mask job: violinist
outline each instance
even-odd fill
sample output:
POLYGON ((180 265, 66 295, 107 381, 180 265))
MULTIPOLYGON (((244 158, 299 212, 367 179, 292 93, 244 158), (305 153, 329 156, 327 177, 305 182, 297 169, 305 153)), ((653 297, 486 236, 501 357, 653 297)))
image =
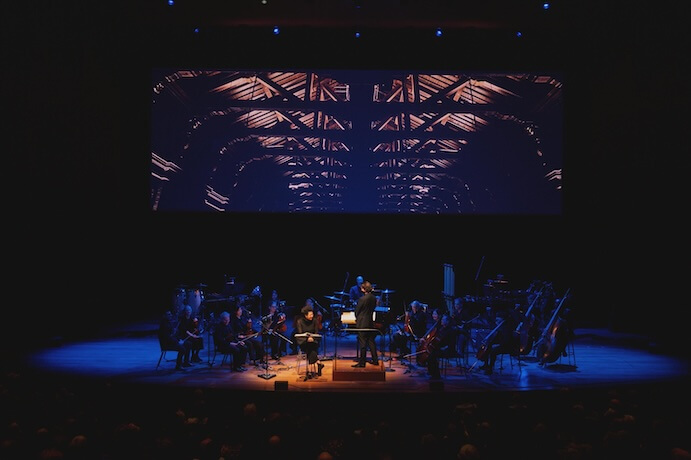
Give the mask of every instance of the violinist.
POLYGON ((245 316, 243 313, 243 308, 240 304, 236 306, 235 314, 231 319, 232 332, 235 336, 246 349, 248 353, 250 360, 254 361, 256 366, 256 361, 263 361, 264 351, 264 347, 261 341, 256 337, 260 334, 252 330, 252 321, 250 316, 245 316))
POLYGON ((411 354, 410 342, 417 342, 423 337, 427 330, 428 316, 426 312, 426 305, 414 299, 409 305, 409 311, 406 311, 404 319, 404 327, 402 331, 398 331, 393 335, 392 340, 394 351, 398 351, 398 359, 406 359, 405 356, 411 354))
POLYGON ((200 363, 202 361, 198 354, 203 348, 204 342, 202 337, 198 319, 192 315, 193 309, 191 305, 186 305, 180 318, 177 329, 176 336, 181 343, 185 346, 185 353, 184 362, 200 363))
POLYGON ((244 343, 239 343, 237 336, 233 331, 230 315, 227 311, 223 311, 220 315, 220 322, 215 326, 213 337, 215 346, 219 352, 232 355, 232 370, 238 372, 246 371, 248 369, 243 366, 245 364, 248 350, 244 343))

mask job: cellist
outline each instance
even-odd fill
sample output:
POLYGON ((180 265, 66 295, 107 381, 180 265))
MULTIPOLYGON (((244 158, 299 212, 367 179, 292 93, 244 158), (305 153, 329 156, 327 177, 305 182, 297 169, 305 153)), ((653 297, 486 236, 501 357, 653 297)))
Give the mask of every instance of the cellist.
POLYGON ((456 347, 457 339, 459 332, 459 328, 453 323, 449 314, 443 314, 432 338, 426 342, 427 366, 429 377, 433 380, 437 380, 441 378, 439 364, 439 359, 446 356, 451 357, 457 353, 456 347))
POLYGON ((425 334, 427 330, 428 316, 426 312, 426 306, 417 300, 413 300, 409 305, 410 309, 405 312, 404 325, 403 331, 394 334, 392 340, 394 351, 398 350, 398 359, 408 359, 404 358, 412 352, 409 344, 412 340, 417 343, 425 334))
POLYGON ((480 367, 488 376, 492 374, 496 359, 499 354, 514 354, 518 353, 519 344, 518 337, 515 330, 520 322, 522 314, 517 308, 512 310, 505 309, 497 311, 496 315, 497 319, 497 325, 494 330, 490 333, 490 337, 486 337, 478 353, 478 358, 486 363, 480 367))

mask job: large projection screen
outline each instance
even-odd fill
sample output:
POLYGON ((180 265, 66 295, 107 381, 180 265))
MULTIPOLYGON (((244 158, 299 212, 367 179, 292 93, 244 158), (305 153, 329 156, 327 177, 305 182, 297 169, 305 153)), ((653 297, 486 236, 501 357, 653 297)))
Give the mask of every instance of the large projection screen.
POLYGON ((188 211, 216 213, 415 214, 517 216, 561 216, 563 211, 563 77, 556 72, 490 72, 369 70, 180 68, 153 68, 151 86, 151 151, 150 208, 153 212, 188 211))

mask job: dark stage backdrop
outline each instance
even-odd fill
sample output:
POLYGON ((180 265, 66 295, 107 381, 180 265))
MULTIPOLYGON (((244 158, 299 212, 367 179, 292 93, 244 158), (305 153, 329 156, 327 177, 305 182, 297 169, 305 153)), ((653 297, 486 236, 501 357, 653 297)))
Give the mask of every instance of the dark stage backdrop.
POLYGON ((382 287, 396 290, 396 304, 416 296, 438 302, 443 280, 442 263, 454 264, 458 293, 473 291, 476 266, 486 256, 481 281, 502 272, 519 286, 536 277, 555 280, 561 291, 572 286, 580 317, 620 329, 643 331, 673 341, 681 336, 685 279, 679 271, 687 245, 684 180, 674 177, 687 149, 683 126, 685 75, 679 68, 688 30, 670 19, 687 17, 688 2, 676 2, 654 12, 666 20, 651 21, 651 9, 628 4, 625 15, 613 4, 575 11, 560 35, 549 31, 521 40, 484 31, 448 32, 441 41, 421 30, 382 30, 357 43, 330 29, 308 28, 266 41, 265 31, 248 27, 221 32, 184 30, 116 5, 80 2, 31 10, 38 20, 23 24, 8 50, 7 61, 22 70, 10 74, 11 112, 26 121, 13 130, 8 151, 28 163, 25 170, 12 171, 13 177, 25 179, 9 198, 17 209, 6 227, 17 232, 7 242, 19 255, 7 268, 13 275, 6 285, 12 329, 2 337, 24 345, 29 328, 41 338, 79 335, 110 322, 135 321, 165 309, 177 283, 204 282, 213 290, 226 274, 281 293, 292 303, 341 289, 346 272, 365 275, 382 287), (218 69, 471 69, 505 72, 558 71, 568 84, 564 95, 563 144, 564 184, 560 216, 496 216, 275 215, 171 213, 164 216, 151 213, 151 83, 152 69, 213 68, 218 69))

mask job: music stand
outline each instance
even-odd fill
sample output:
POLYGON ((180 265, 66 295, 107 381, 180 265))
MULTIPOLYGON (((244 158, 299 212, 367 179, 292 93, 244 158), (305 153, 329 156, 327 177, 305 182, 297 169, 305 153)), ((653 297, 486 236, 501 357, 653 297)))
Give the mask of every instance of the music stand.
MULTIPOLYGON (((334 360, 334 356, 328 357, 326 355, 326 337, 324 337, 322 341, 323 343, 323 353, 321 357, 319 359, 322 361, 334 360)), ((320 305, 317 300, 312 297, 311 298, 312 302, 313 300, 314 305, 318 307, 323 313, 325 316, 328 312, 325 308, 320 305)), ((331 315, 333 321, 334 314, 334 310, 332 307, 331 311, 331 315)))

